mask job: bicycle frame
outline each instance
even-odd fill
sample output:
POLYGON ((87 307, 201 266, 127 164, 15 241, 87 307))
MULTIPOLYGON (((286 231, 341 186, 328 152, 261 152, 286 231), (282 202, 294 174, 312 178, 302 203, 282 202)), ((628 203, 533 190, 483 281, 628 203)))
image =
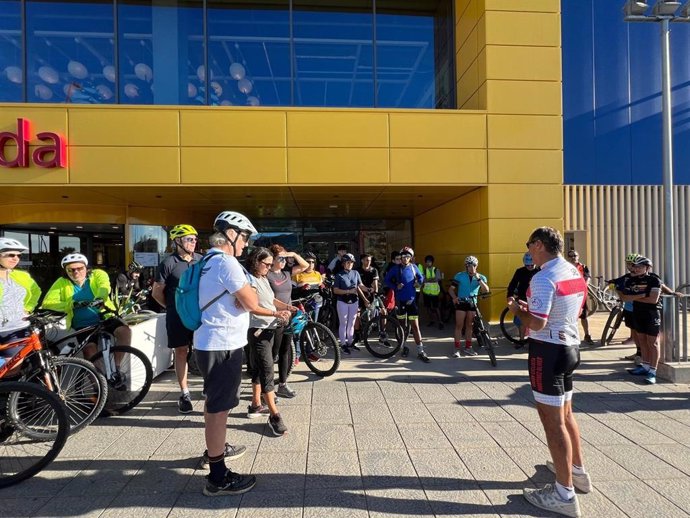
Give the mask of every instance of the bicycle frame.
POLYGON ((46 368, 44 356, 45 352, 38 332, 33 331, 29 337, 16 341, 5 344, 1 348, 10 348, 22 346, 22 348, 13 356, 7 360, 0 368, 0 379, 4 378, 7 374, 19 368, 26 358, 36 358, 38 364, 33 364, 36 370, 42 370, 45 376, 46 388, 53 393, 57 385, 52 378, 52 373, 46 368))

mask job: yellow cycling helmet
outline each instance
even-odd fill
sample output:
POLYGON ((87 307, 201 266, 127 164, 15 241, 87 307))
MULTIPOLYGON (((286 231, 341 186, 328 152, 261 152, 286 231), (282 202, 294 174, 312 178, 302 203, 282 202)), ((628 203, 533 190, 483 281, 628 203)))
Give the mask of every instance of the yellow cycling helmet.
POLYGON ((198 235, 198 233, 193 226, 186 224, 178 224, 171 229, 169 233, 170 240, 172 240, 186 236, 191 235, 198 235))

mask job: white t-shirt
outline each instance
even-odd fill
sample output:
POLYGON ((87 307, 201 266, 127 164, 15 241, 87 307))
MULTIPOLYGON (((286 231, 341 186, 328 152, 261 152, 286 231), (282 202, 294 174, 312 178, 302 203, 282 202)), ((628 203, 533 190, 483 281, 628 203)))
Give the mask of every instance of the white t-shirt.
POLYGON ((247 333, 249 325, 249 313, 242 306, 238 304, 234 294, 249 282, 247 275, 235 257, 222 253, 210 258, 202 272, 199 284, 199 303, 202 308, 225 290, 227 292, 205 310, 201 316, 201 325, 194 333, 194 345, 195 349, 206 351, 222 351, 240 349, 247 343, 247 333))
POLYGON ((546 320, 546 326, 540 331, 530 330, 530 337, 540 341, 570 346, 579 345, 580 341, 579 336, 578 321, 585 299, 587 288, 586 282, 575 266, 559 256, 543 264, 540 271, 531 279, 527 294, 527 301, 530 314, 542 320, 546 320))

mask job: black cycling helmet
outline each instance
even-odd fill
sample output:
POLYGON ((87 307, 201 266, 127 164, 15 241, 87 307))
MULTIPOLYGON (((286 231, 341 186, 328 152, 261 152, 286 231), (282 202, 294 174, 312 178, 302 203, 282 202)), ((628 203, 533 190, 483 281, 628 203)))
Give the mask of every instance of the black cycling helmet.
POLYGON ((435 260, 434 256, 432 255, 427 255, 424 261, 426 262, 430 262, 428 261, 434 262, 435 260))
POLYGON ((141 264, 136 261, 132 261, 128 266, 128 271, 131 272, 140 272, 145 268, 141 264))
POLYGON ((316 260, 317 258, 315 254, 313 252, 309 251, 304 254, 304 258, 307 259, 311 259, 316 260))

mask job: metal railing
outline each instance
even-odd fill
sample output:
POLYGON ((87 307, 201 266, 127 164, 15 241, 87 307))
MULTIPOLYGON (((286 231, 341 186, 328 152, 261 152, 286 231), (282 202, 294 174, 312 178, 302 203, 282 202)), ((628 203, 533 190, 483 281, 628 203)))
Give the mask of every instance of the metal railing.
POLYGON ((669 364, 674 363, 689 362, 688 347, 688 313, 690 309, 690 295, 684 294, 680 296, 668 295, 662 295, 662 343, 664 354, 664 363, 669 364))

